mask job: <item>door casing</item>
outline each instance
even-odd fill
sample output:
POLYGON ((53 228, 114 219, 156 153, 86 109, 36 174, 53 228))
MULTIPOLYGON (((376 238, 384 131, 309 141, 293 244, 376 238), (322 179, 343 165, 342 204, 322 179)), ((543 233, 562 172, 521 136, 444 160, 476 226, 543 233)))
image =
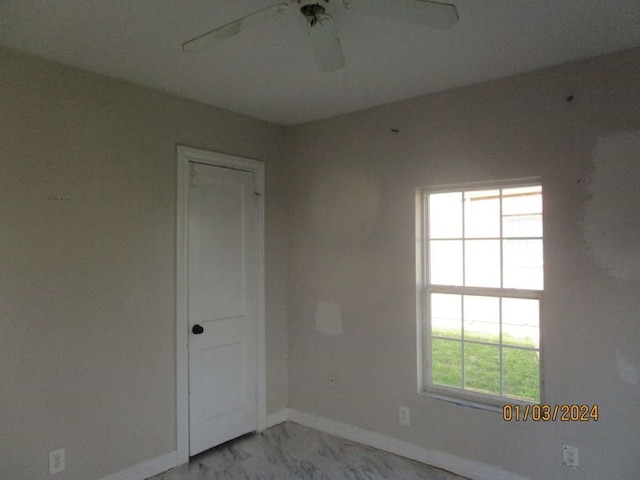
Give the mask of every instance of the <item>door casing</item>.
POLYGON ((259 195, 258 210, 258 250, 257 254, 258 264, 258 301, 257 384, 257 421, 256 430, 260 431, 266 428, 266 336, 265 313, 265 278, 264 189, 264 164, 260 161, 177 145, 177 220, 176 283, 176 356, 177 460, 177 464, 189 462, 189 421, 188 310, 188 192, 190 173, 189 163, 192 162, 252 172, 255 176, 255 192, 259 195))

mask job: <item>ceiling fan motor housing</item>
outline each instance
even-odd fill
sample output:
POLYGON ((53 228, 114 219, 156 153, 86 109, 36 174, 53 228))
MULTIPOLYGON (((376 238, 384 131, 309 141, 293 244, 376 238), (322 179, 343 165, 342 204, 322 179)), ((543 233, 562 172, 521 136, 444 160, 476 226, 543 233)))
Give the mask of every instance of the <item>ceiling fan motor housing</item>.
POLYGON ((299 0, 300 6, 301 4, 300 10, 302 14, 307 20, 311 25, 315 24, 318 19, 318 15, 321 15, 325 13, 326 7, 328 0, 299 0))

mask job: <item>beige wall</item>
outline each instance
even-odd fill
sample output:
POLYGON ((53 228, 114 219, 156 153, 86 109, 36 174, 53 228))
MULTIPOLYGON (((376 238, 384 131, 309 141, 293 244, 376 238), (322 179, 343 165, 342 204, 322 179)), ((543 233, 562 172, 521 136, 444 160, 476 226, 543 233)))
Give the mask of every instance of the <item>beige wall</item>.
POLYGON ((286 235, 281 156, 283 133, 280 127, 93 74, 0 50, 0 411, 0 478, 4 480, 34 480, 48 478, 48 451, 66 447, 67 471, 55 477, 61 480, 92 480, 175 450, 175 285, 176 143, 264 160, 267 174, 266 234, 268 411, 273 412, 287 405, 286 322, 286 235))
POLYGON ((182 144, 265 160, 267 167, 267 328, 268 412, 287 406, 326 416, 460 457, 500 466, 533 479, 629 479, 639 470, 640 332, 640 204, 635 197, 640 185, 640 49, 395 104, 288 129, 0 49, 0 472, 1 479, 47 479, 47 451, 67 448, 68 469, 59 480, 92 480, 175 450, 175 255, 175 144, 182 144), (498 415, 416 395, 414 220, 415 187, 541 175, 545 187, 546 285, 543 336, 547 403, 599 403, 602 418, 598 423, 506 424, 498 415), (562 441, 580 447, 581 470, 570 475, 559 466, 562 441), (397 421, 398 404, 411 407, 411 427, 401 427, 397 421), (336 371, 339 385, 334 392, 327 387, 327 373, 336 371), (342 324, 326 320, 335 316, 331 303, 340 309, 342 324), (319 323, 315 323, 316 306, 323 300, 319 323))
POLYGON ((640 348, 640 94, 640 49, 604 57, 398 103, 288 129, 286 156, 290 170, 289 343, 289 401, 292 408, 325 416, 463 458, 497 466, 532 479, 634 479, 640 471, 640 407, 640 348), (504 423, 500 414, 456 405, 416 394, 415 228, 414 196, 416 187, 525 177, 542 176, 545 194, 545 290, 543 316, 545 402, 599 404, 601 419, 596 423, 504 423), (562 442, 580 447, 580 471, 569 472, 560 465, 562 442), (342 318, 341 334, 329 334, 339 328, 326 322, 335 316, 326 302, 336 303, 342 318), (398 424, 398 405, 411 407, 411 427, 398 424), (338 389, 328 389, 327 373, 337 371, 338 389), (317 306, 322 300, 319 325, 315 320, 317 306))

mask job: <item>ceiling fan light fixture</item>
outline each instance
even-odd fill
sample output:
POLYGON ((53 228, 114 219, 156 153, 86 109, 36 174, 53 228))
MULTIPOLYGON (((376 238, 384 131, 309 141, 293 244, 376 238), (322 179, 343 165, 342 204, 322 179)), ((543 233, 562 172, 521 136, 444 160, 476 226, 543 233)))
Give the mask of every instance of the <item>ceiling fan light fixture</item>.
MULTIPOLYGON (((229 23, 205 33, 182 44, 183 52, 193 52, 200 51, 217 43, 232 37, 262 22, 279 15, 291 6, 297 5, 308 24, 308 36, 319 72, 332 72, 346 65, 338 33, 332 16, 325 12, 330 0, 286 0, 256 11, 229 23)), ((458 20, 456 5, 427 0, 359 0, 353 6, 354 11, 358 13, 397 20, 434 28, 451 28, 458 20)), ((339 0, 345 9, 351 10, 351 0, 339 0)))
POLYGON ((322 4, 316 0, 314 1, 301 1, 300 4, 301 4, 300 11, 302 15, 306 18, 310 26, 314 26, 319 20, 319 17, 325 14, 326 8, 325 6, 327 2, 323 0, 322 4))

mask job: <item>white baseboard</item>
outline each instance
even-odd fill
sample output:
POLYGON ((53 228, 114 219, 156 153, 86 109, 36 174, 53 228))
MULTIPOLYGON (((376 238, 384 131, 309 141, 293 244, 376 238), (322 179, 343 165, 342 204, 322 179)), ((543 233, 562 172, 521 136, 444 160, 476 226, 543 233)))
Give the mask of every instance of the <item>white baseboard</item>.
POLYGON ((289 408, 284 408, 280 410, 271 414, 268 414, 266 418, 266 429, 276 425, 283 423, 288 420, 289 416, 289 408))
POLYGON ((448 454, 420 447, 413 444, 354 426, 326 418, 288 408, 287 415, 288 420, 349 440, 356 442, 443 469, 468 478, 472 480, 527 480, 527 479, 507 471, 500 467, 487 465, 479 462, 464 459, 448 454))
MULTIPOLYGON (((294 409, 286 408, 267 415, 266 422, 267 428, 274 426, 289 420, 314 429, 414 460, 446 470, 473 480, 528 480, 500 467, 488 465, 478 462, 464 459, 448 454, 428 449, 397 439, 324 417, 299 411, 294 409)), ((104 477, 99 480, 143 480, 171 469, 179 465, 177 452, 172 452, 104 477)))
MULTIPOLYGON (((172 452, 156 458, 133 466, 127 469, 111 474, 100 479, 101 480, 144 480, 176 467, 183 462, 178 460, 181 456, 186 458, 188 462, 188 451, 181 455, 177 452, 172 452)), ((268 428, 287 421, 288 417, 288 409, 285 408, 266 416, 266 427, 268 428)))
POLYGON ((170 453, 157 457, 153 459, 133 466, 129 468, 104 477, 100 480, 143 480, 171 469, 178 465, 177 458, 177 452, 170 452, 170 453))

